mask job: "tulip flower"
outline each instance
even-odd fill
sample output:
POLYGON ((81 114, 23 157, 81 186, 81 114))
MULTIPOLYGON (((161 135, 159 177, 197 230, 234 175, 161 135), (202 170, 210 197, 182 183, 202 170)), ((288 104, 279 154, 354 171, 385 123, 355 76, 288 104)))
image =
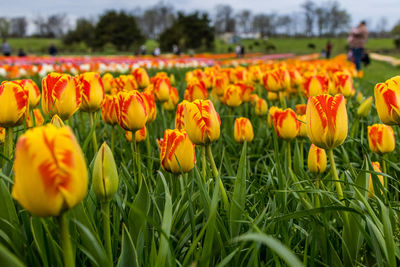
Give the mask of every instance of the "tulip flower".
POLYGON ((175 110, 175 108, 179 101, 179 97, 177 89, 175 87, 171 87, 170 96, 168 100, 169 101, 164 102, 163 105, 164 109, 170 111, 175 110))
POLYGON ((118 123, 118 119, 117 114, 119 109, 118 98, 116 95, 107 95, 106 94, 104 103, 101 110, 102 118, 104 122, 113 126, 117 124, 118 123))
POLYGON ((360 105, 357 111, 357 115, 360 116, 364 117, 368 117, 372 104, 373 99, 372 96, 363 101, 360 105))
POLYGON ((306 113, 306 104, 298 104, 296 105, 295 106, 295 111, 297 115, 305 115, 306 113))
POLYGON ((81 93, 79 88, 76 84, 74 78, 67 74, 61 74, 53 72, 44 77, 42 81, 42 111, 47 115, 52 116, 56 114, 63 120, 68 120, 79 108, 81 104, 81 93))
POLYGON ((288 89, 291 87, 291 79, 289 71, 284 67, 281 67, 277 69, 276 68, 275 72, 277 75, 279 79, 281 90, 288 89))
POLYGON ((314 173, 319 174, 323 173, 326 169, 327 165, 327 158, 326 153, 324 149, 320 148, 313 144, 312 143, 308 154, 308 167, 310 171, 310 172, 314 173))
POLYGON ((307 78, 303 86, 304 86, 304 92, 307 97, 320 95, 322 94, 326 94, 328 93, 329 85, 329 79, 327 76, 319 75, 314 75, 307 78))
POLYGON ((286 140, 290 140, 295 138, 298 134, 300 129, 300 123, 297 119, 297 117, 295 113, 292 109, 288 108, 289 109, 281 110, 283 109, 278 109, 273 113, 272 118, 274 128, 278 137, 286 140))
POLYGON ((325 95, 320 95, 309 98, 307 103, 306 114, 307 133, 312 143, 321 148, 328 149, 328 154, 331 165, 332 175, 335 182, 338 198, 343 200, 343 193, 337 172, 332 149, 342 144, 347 137, 348 127, 348 119, 344 96, 340 94, 335 96, 325 95))
POLYGON ((98 73, 94 72, 87 72, 78 76, 78 86, 81 91, 82 99, 81 106, 81 110, 91 113, 95 112, 101 108, 104 102, 105 95, 104 92, 104 88, 103 83, 101 77, 98 73))
POLYGON ((188 101, 184 100, 182 102, 177 105, 175 121, 175 129, 185 129, 185 122, 184 118, 185 112, 185 107, 186 103, 190 103, 188 101))
POLYGON ((273 91, 271 92, 276 92, 282 89, 280 83, 278 74, 275 72, 270 71, 266 73, 265 73, 263 77, 263 83, 265 88, 268 92, 273 91))
POLYGON ((39 89, 37 85, 33 80, 29 79, 25 79, 18 81, 22 87, 27 93, 28 91, 29 99, 29 108, 30 110, 35 108, 38 106, 41 96, 40 90, 39 89))
POLYGON ((268 105, 265 99, 259 98, 255 103, 255 114, 258 116, 263 116, 267 114, 268 112, 268 105))
POLYGON ((54 115, 51 120, 50 124, 51 124, 58 128, 61 128, 65 126, 63 122, 59 116, 58 115, 54 115))
POLYGON ((394 133, 392 127, 389 126, 384 124, 375 124, 371 126, 368 126, 368 140, 371 151, 381 154, 388 153, 393 151, 395 147, 395 138, 394 133))
POLYGON ((12 190, 12 196, 28 211, 34 215, 39 216, 57 216, 66 209, 69 209, 80 203, 86 195, 88 183, 88 178, 87 169, 83 153, 72 131, 69 127, 58 128, 51 124, 30 129, 18 139, 15 155, 14 170, 15 175, 14 184, 12 190))
POLYGON ((392 80, 389 80, 384 83, 378 83, 375 87, 375 103, 379 118, 384 123, 390 125, 396 125, 400 124, 400 82, 398 82, 392 78, 392 80))
POLYGON ((26 117, 26 122, 27 128, 30 128, 35 126, 39 126, 43 125, 44 121, 43 115, 39 109, 34 109, 32 112, 27 114, 26 117), (32 113, 34 117, 33 119, 32 117, 32 113))
POLYGON ((356 99, 358 103, 359 101, 360 105, 363 101, 364 97, 361 91, 358 91, 357 96, 356 94, 356 99))
POLYGON ((249 119, 241 117, 242 118, 238 118, 235 120, 234 129, 234 138, 236 142, 243 143, 246 139, 247 143, 252 141, 254 137, 253 128, 251 123, 249 119))
POLYGON ((134 75, 121 75, 118 77, 114 78, 114 84, 118 91, 128 91, 137 90, 138 88, 137 82, 133 76, 134 75))
POLYGON ((289 70, 291 86, 293 87, 297 87, 301 85, 303 80, 303 78, 298 70, 293 68, 294 69, 289 70))
POLYGON ((220 126, 221 122, 219 116, 210 100, 194 100, 196 101, 186 103, 185 107, 184 118, 184 124, 188 135, 193 143, 197 145, 206 145, 218 139, 220 135, 220 126))
POLYGON ((207 99, 208 97, 208 91, 204 82, 199 80, 196 78, 192 78, 188 83, 187 89, 185 90, 184 95, 184 99, 189 101, 191 102, 197 99, 207 99))
POLYGON ((150 83, 150 79, 145 69, 143 68, 137 68, 133 70, 132 74, 134 77, 138 85, 139 89, 143 89, 147 87, 150 83))
POLYGON ((117 113, 118 121, 119 125, 124 129, 130 131, 136 131, 140 129, 144 126, 147 121, 147 116, 145 103, 143 99, 141 94, 137 91, 130 91, 128 92, 120 92, 118 95, 118 100, 119 108, 117 113))
POLYGON ((241 88, 242 94, 242 101, 245 102, 249 102, 251 99, 251 95, 254 90, 253 86, 250 86, 240 83, 235 84, 237 85, 241 88))
POLYGON ((353 86, 353 82, 352 78, 349 74, 344 72, 338 71, 333 74, 334 87, 332 87, 336 89, 329 93, 334 94, 340 93, 346 97, 347 98, 351 96, 354 90, 353 86))
POLYGON ((298 134, 299 137, 307 137, 307 133, 306 120, 306 116, 305 114, 303 115, 297 115, 297 118, 300 124, 300 128, 298 134))
POLYGON ((8 128, 13 127, 19 125, 23 123, 23 116, 28 109, 29 105, 28 95, 27 95, 22 87, 19 82, 15 82, 3 81, 0 86, 0 101, 1 105, 0 112, 0 127, 8 128))
POLYGON ((278 99, 278 94, 273 92, 268 92, 267 96, 268 100, 273 101, 279 100, 278 99))
POLYGON ((348 120, 345 102, 343 95, 329 96, 331 95, 317 95, 319 96, 310 97, 307 102, 306 115, 307 133, 312 143, 324 149, 332 149, 342 144, 347 137, 348 127, 348 120))
POLYGON ((241 87, 235 84, 230 84, 226 89, 224 93, 224 102, 227 106, 232 107, 237 107, 241 105, 243 100, 243 95, 241 87))
MULTIPOLYGON (((140 129, 135 132, 135 137, 136 143, 139 143, 145 141, 147 137, 147 129, 145 125, 144 127, 140 129)), ((132 142, 132 136, 133 136, 131 131, 125 131, 125 135, 126 139, 128 142, 132 142)))
POLYGON ((226 75, 222 74, 216 74, 214 78, 213 88, 218 96, 222 96, 224 93, 225 89, 229 84, 229 79, 226 75))
POLYGON ((269 108, 268 114, 268 118, 267 123, 268 121, 268 126, 271 127, 273 126, 273 118, 275 111, 277 111, 279 108, 275 106, 273 106, 269 108))
POLYGON ((167 129, 164 133, 164 138, 158 141, 160 149, 160 159, 162 168, 167 171, 173 173, 184 173, 188 172, 193 169, 196 161, 195 152, 195 147, 185 130, 179 130, 177 129, 173 130, 167 129))
MULTIPOLYGON (((374 188, 372 177, 372 176, 373 175, 369 174, 368 195, 368 197, 373 198, 375 197, 374 188)), ((382 173, 381 169, 380 168, 380 163, 378 162, 372 162, 373 169, 375 172, 379 172, 382 173)), ((384 177, 381 175, 377 175, 378 179, 382 186, 386 186, 384 184, 384 177)))
POLYGON ((110 212, 109 203, 116 193, 118 189, 118 185, 119 181, 117 169, 114 158, 112 152, 105 142, 103 143, 98 152, 94 162, 92 178, 92 185, 93 191, 98 199, 101 200, 101 207, 103 220, 103 224, 104 238, 105 246, 108 258, 112 261, 112 249, 111 245, 110 224, 110 212))
POLYGON ((114 79, 113 75, 109 73, 105 73, 102 77, 103 87, 104 85, 104 92, 106 93, 110 93, 112 89, 113 87, 114 89, 114 79))
POLYGON ((169 97, 170 89, 171 86, 170 81, 168 77, 160 77, 155 80, 153 90, 155 101, 162 102, 168 101, 169 97))
POLYGON ((141 94, 145 104, 146 110, 147 116, 148 114, 147 121, 149 123, 153 122, 156 118, 157 114, 157 111, 153 94, 149 91, 146 91, 142 93, 141 94))

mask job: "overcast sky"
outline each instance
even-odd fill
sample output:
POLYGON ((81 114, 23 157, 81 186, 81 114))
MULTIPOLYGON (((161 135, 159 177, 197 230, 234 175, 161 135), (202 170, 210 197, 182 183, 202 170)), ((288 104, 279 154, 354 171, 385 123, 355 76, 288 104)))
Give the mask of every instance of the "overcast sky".
MULTIPOLYGON (((71 22, 80 17, 95 17, 99 14, 108 9, 122 9, 130 12, 138 8, 144 9, 157 4, 160 0, 53 0, 32 0, 28 1, 16 0, 0 0, 0 16, 12 17, 15 16, 27 16, 29 19, 39 15, 47 15, 57 13, 67 13, 71 22)), ((248 9, 255 13, 265 12, 266 13, 275 12, 279 14, 288 14, 301 11, 300 6, 305 0, 174 0, 164 0, 164 2, 173 5, 175 10, 181 10, 189 12, 196 10, 204 10, 210 13, 214 12, 216 4, 230 4, 235 10, 248 9)), ((337 0, 342 8, 344 8, 351 14, 352 20, 352 25, 356 25, 361 20, 367 20, 373 29, 375 26, 382 17, 386 17, 388 21, 388 28, 391 29, 394 24, 400 20, 400 0, 337 0)), ((327 2, 324 0, 322 1, 314 0, 317 4, 327 2)))

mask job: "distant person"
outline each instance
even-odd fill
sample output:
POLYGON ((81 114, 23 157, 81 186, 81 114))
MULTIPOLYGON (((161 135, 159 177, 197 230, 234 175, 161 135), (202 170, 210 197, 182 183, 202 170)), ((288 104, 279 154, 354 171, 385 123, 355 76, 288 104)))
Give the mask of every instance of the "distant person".
POLYGON ((243 57, 244 57, 245 53, 245 49, 244 45, 241 45, 240 48, 240 56, 243 57))
POLYGON ((241 47, 238 43, 238 45, 236 45, 235 50, 236 56, 238 59, 241 55, 241 47))
POLYGON ((178 45, 174 44, 172 48, 172 51, 174 55, 180 56, 181 52, 181 51, 178 45))
POLYGON ((368 30, 366 26, 366 22, 365 21, 361 21, 359 25, 355 28, 351 29, 348 39, 348 43, 352 53, 353 61, 356 65, 356 69, 359 70, 361 69, 361 62, 364 51, 364 47, 368 37, 368 30))
POLYGON ((326 46, 326 58, 329 59, 331 55, 331 51, 333 46, 331 42, 329 41, 331 40, 328 40, 326 46))
POLYGON ((57 50, 56 46, 53 44, 51 44, 48 51, 51 56, 56 56, 58 51, 57 50))
POLYGON ((161 53, 161 51, 159 47, 156 47, 155 49, 154 47, 153 56, 158 57, 161 53))
POLYGON ((146 46, 145 45, 141 45, 140 48, 140 53, 141 55, 145 55, 146 53, 146 46))
POLYGON ((25 51, 21 48, 18 50, 18 57, 25 57, 26 55, 25 51))
POLYGON ((4 39, 2 45, 2 52, 4 56, 10 56, 11 54, 11 47, 8 43, 6 39, 4 39))

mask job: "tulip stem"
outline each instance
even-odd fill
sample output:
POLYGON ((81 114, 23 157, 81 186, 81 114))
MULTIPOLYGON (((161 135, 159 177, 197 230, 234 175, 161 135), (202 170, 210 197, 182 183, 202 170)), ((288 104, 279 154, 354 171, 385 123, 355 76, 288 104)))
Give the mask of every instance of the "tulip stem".
POLYGON ((111 150, 114 156, 115 141, 115 127, 116 126, 112 125, 111 132, 111 150))
POLYGON ((288 169, 290 173, 292 170, 292 166, 291 151, 290 141, 291 140, 287 141, 287 155, 288 169))
POLYGON ((341 185, 337 172, 336 166, 332 149, 328 149, 328 155, 331 166, 332 177, 335 183, 337 193, 339 200, 343 200, 344 197, 341 185))
POLYGON ((302 138, 301 137, 300 144, 300 152, 301 166, 304 166, 304 143, 302 138))
POLYGON ((207 182, 206 175, 206 147, 204 146, 201 147, 202 165, 202 176, 205 184, 205 186, 207 182))
MULTIPOLYGON (((92 135, 92 143, 93 147, 94 155, 95 156, 97 152, 97 141, 95 128, 92 135)), ((90 121, 91 128, 95 127, 94 122, 95 124, 95 120, 96 114, 95 112, 91 112, 89 113, 90 121)))
POLYGON ((279 91, 279 96, 281 107, 282 109, 286 109, 287 105, 286 106, 286 101, 283 91, 279 91))
POLYGON ((65 212, 62 213, 62 214, 57 217, 60 230, 61 240, 61 245, 63 252, 64 267, 74 267, 75 265, 70 237, 68 222, 67 217, 65 212))
POLYGON ((138 184, 137 174, 135 169, 136 159, 136 144, 135 133, 136 132, 132 131, 132 141, 131 145, 132 155, 132 167, 134 179, 134 181, 138 184))
MULTIPOLYGON (((32 123, 32 127, 36 127, 36 122, 34 112, 32 108, 29 112, 30 112, 30 115, 32 123)), ((30 128, 29 125, 28 126, 27 124, 28 128, 30 128)))
POLYGON ((8 127, 6 128, 5 129, 5 137, 4 152, 4 156, 5 156, 10 160, 12 160, 13 144, 13 129, 12 127, 8 127))
POLYGON ((135 147, 136 157, 136 163, 138 170, 138 179, 139 187, 141 186, 142 180, 141 163, 140 153, 140 149, 136 141, 136 137, 134 135, 133 138, 135 147))
MULTIPOLYGON (((147 166, 151 171, 152 169, 152 161, 151 157, 152 157, 151 151, 150 136, 150 127, 148 127, 147 132, 148 130, 146 140, 147 160, 147 166)), ((148 126, 150 126, 149 124, 148 126)))
POLYGON ((103 231, 104 237, 103 235, 105 246, 106 252, 109 259, 110 263, 113 261, 112 254, 111 240, 110 227, 110 203, 109 201, 105 201, 101 203, 101 208, 103 220, 103 231))
MULTIPOLYGON (((319 193, 318 191, 315 195, 315 207, 318 208, 320 207, 320 204, 319 193)), ((315 185, 319 192, 319 174, 316 174, 315 185)))
MULTIPOLYGON (((219 174, 218 170, 216 166, 210 145, 205 146, 207 150, 207 154, 210 162, 214 177, 217 179, 219 174)), ((224 187, 221 177, 220 177, 219 181, 219 185, 221 192, 222 197, 226 210, 229 210, 229 203, 225 188, 224 187)))
MULTIPOLYGON (((387 171, 386 158, 387 158, 385 153, 382 158, 382 164, 383 172, 384 174, 388 174, 387 171)), ((388 178, 387 176, 383 176, 384 180, 384 187, 386 197, 387 197, 387 193, 386 193, 389 189, 388 184, 388 178)))

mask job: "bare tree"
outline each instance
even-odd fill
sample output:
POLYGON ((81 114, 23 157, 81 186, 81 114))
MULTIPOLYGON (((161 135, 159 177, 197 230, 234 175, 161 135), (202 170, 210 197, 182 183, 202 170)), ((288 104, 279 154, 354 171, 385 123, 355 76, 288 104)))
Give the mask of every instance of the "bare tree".
POLYGON ((276 32, 276 15, 274 14, 259 14, 254 16, 253 21, 253 30, 259 33, 261 33, 260 34, 262 38, 269 36, 267 37, 273 36, 276 32))
POLYGON ((15 17, 17 18, 12 18, 10 22, 10 35, 11 35, 15 37, 23 37, 26 35, 27 27, 28 24, 26 18, 24 17, 15 17))
POLYGON ((309 0, 308 0, 302 4, 301 7, 303 8, 305 19, 305 32, 307 36, 312 36, 313 34, 313 30, 315 15, 315 3, 309 0))
POLYGON ((45 18, 41 16, 36 17, 33 21, 36 27, 37 34, 42 37, 59 37, 63 36, 66 31, 68 27, 68 20, 66 14, 56 14, 52 15, 48 16, 50 17, 45 18))
POLYGON ((376 25, 375 30, 378 35, 378 37, 383 37, 385 34, 387 30, 388 22, 387 18, 382 16, 378 21, 376 25))
POLYGON ((318 30, 318 36, 322 36, 324 31, 327 27, 328 21, 329 16, 328 11, 324 6, 322 6, 315 9, 316 21, 317 26, 318 30))
POLYGON ((0 20, 0 34, 1 38, 7 38, 9 35, 10 27, 10 23, 8 19, 3 17, 1 17, 0 20))
POLYGON ((237 13, 236 17, 237 19, 237 23, 243 33, 247 33, 250 31, 251 17, 251 11, 246 9, 244 10, 242 10, 237 13))
POLYGON ((235 32, 235 20, 233 16, 233 9, 231 6, 227 5, 217 5, 216 9, 215 28, 217 33, 235 32))
POLYGON ((280 15, 276 20, 276 30, 285 35, 291 35, 292 30, 291 27, 291 17, 288 15, 280 15))
POLYGON ((330 2, 330 6, 328 7, 327 14, 327 19, 328 31, 331 36, 333 36, 337 33, 343 30, 346 30, 349 26, 350 20, 350 16, 345 9, 341 9, 339 3, 335 1, 336 2, 330 2))
POLYGON ((159 3, 143 11, 141 15, 136 11, 135 16, 137 19, 139 26, 141 30, 147 37, 152 38, 157 38, 159 34, 172 25, 175 17, 174 15, 173 8, 171 5, 164 4, 163 2, 159 2, 159 3))

